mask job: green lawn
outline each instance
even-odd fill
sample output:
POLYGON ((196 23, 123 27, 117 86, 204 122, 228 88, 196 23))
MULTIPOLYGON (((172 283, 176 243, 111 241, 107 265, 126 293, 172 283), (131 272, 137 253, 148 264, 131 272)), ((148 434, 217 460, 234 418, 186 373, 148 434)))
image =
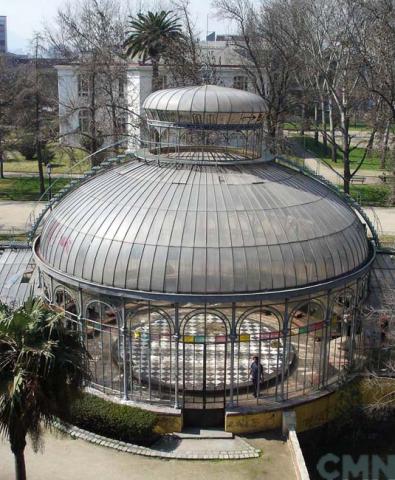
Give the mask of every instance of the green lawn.
MULTIPOLYGON (((286 130, 295 131, 299 131, 300 129, 300 123, 296 122, 286 122, 283 124, 283 128, 286 130)), ((306 129, 307 131, 307 128, 306 129)))
MULTIPOLYGON (((362 131, 369 130, 369 126, 364 123, 358 122, 356 123, 350 123, 350 127, 349 127, 351 131, 362 131)), ((286 122, 282 125, 285 130, 298 131, 300 128, 300 122, 286 122)), ((315 130, 314 125, 310 118, 310 123, 306 122, 306 124, 310 126, 310 128, 305 128, 306 131, 313 131, 315 130)), ((319 124, 318 123, 318 128, 322 130, 323 129, 323 125, 319 124)))
POLYGON ((350 195, 362 205, 369 206, 388 206, 391 192, 390 187, 386 185, 356 185, 350 184, 350 195))
MULTIPOLYGON (((4 169, 5 173, 9 172, 32 173, 38 173, 38 163, 36 159, 27 159, 16 150, 6 151, 6 159, 4 163, 4 169)), ((80 162, 87 154, 79 149, 74 149, 73 153, 75 154, 76 162, 72 163, 69 155, 62 149, 54 145, 52 149, 55 153, 55 158, 51 160, 52 170, 53 173, 67 173, 74 164, 80 162)), ((90 168, 90 164, 89 160, 80 163, 73 168, 73 172, 78 174, 83 173, 90 168)))
MULTIPOLYGON (((338 161, 332 163, 330 147, 326 153, 322 142, 315 143, 314 139, 310 137, 293 137, 303 146, 315 155, 334 167, 341 169, 343 168, 342 156, 340 151, 337 152, 338 161)), ((380 159, 377 151, 373 150, 370 154, 368 154, 361 168, 364 170, 381 171, 380 166, 380 159)), ((359 164, 364 152, 364 148, 354 148, 350 154, 351 168, 355 168, 359 164)))
POLYGON ((18 241, 22 241, 26 242, 27 240, 27 234, 22 233, 18 234, 4 233, 0 233, 0 242, 3 241, 11 241, 9 240, 18 241))
MULTIPOLYGON (((14 177, 10 178, 0 179, 0 199, 24 201, 35 201, 40 199, 39 179, 35 177, 14 177)), ((55 181, 54 180, 52 192, 54 194, 69 183, 69 179, 64 178, 60 178, 55 181)), ((48 187, 48 183, 46 179, 46 188, 48 187)))

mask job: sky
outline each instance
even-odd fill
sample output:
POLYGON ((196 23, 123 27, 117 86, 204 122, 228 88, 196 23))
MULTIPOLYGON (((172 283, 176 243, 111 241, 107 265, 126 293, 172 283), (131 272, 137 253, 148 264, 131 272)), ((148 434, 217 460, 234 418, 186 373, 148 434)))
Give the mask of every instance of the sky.
MULTIPOLYGON (((40 31, 46 22, 50 25, 59 7, 66 2, 64 0, 0 0, 0 15, 7 15, 8 41, 8 51, 16 53, 26 53, 29 48, 29 41, 32 37, 34 33, 40 31)), ((211 6, 211 0, 191 0, 191 12, 196 23, 197 28, 201 33, 201 38, 205 38, 207 27, 207 19, 208 21, 208 30, 220 33, 229 33, 229 26, 215 16, 215 11, 211 6)), ((139 7, 141 0, 119 0, 120 2, 129 4, 133 7, 139 7)))

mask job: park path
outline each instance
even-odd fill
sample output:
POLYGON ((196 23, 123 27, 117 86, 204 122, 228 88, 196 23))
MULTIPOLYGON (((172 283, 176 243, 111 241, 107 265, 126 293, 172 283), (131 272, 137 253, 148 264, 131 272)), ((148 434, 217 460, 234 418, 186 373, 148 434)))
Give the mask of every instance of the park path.
MULTIPOLYGON (((34 178, 39 176, 38 172, 19 172, 5 171, 4 174, 5 178, 11 178, 9 177, 16 178, 23 178, 27 177, 30 178, 34 178)), ((79 178, 83 177, 83 174, 65 172, 63 173, 51 173, 51 177, 54 178, 79 178)), ((46 178, 48 178, 47 174, 45 171, 44 176, 46 178)))
MULTIPOLYGON (((29 480, 155 480, 199 480, 203 479, 212 480, 296 480, 296 475, 288 446, 275 434, 269 434, 264 437, 249 438, 248 442, 255 447, 262 450, 262 456, 256 459, 219 461, 163 460, 120 452, 115 450, 91 444, 82 440, 74 440, 67 436, 61 436, 55 432, 51 434, 46 432, 44 436, 45 442, 43 452, 34 453, 29 444, 26 449, 27 476, 29 480)), ((8 444, 0 439, 0 480, 14 480, 14 460, 8 444)))
MULTIPOLYGON (((38 202, 15 201, 9 200, 0 200, 0 233, 25 233, 28 220, 30 215, 38 204, 38 202)), ((44 208, 45 203, 41 202, 41 203, 44 208)))
MULTIPOLYGON (((312 152, 306 149, 301 145, 290 137, 288 137, 287 140, 295 155, 303 159, 306 166, 315 172, 316 174, 321 175, 335 185, 340 186, 343 184, 343 180, 339 172, 341 172, 341 168, 332 168, 322 160, 314 156, 312 152)), ((379 171, 369 170, 361 168, 357 173, 356 176, 365 178, 364 184, 374 185, 372 184, 382 185, 382 182, 378 175, 383 175, 383 171, 379 171)))

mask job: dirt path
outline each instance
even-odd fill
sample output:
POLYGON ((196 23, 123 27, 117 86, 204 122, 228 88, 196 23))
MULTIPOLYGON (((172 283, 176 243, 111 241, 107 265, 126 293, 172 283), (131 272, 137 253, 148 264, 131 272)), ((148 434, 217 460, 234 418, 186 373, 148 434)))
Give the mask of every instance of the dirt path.
MULTIPOLYGON (((45 448, 43 453, 34 454, 29 445, 26 450, 27 476, 29 480, 161 480, 199 480, 203 479, 214 480, 296 480, 290 453, 287 446, 276 436, 268 436, 264 439, 255 438, 248 441, 255 446, 262 449, 263 453, 259 459, 223 461, 198 461, 162 460, 123 453, 82 441, 47 433, 45 437, 45 448)), ((0 445, 0 480, 14 480, 14 461, 8 445, 1 440, 0 445)))

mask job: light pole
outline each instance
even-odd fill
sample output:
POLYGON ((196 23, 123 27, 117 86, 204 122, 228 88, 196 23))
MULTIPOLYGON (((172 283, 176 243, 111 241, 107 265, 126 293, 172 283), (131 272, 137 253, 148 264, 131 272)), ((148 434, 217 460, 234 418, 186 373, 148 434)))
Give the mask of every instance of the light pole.
POLYGON ((46 168, 47 168, 48 182, 48 202, 52 201, 51 200, 52 195, 51 188, 51 173, 52 167, 51 163, 47 163, 46 168))

